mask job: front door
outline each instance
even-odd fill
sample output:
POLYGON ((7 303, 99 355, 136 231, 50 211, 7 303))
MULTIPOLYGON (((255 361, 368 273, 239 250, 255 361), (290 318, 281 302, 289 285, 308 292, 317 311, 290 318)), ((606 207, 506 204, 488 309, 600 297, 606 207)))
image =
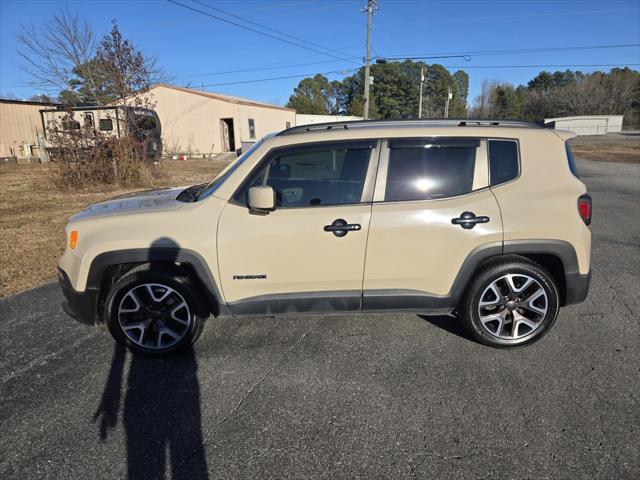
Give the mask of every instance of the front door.
POLYGON ((369 235, 363 292, 363 310, 404 309, 421 310, 427 312, 449 312, 460 292, 453 291, 457 279, 466 278, 465 261, 475 255, 489 256, 500 253, 502 248, 502 222, 498 204, 488 185, 488 171, 486 141, 482 139, 448 138, 428 139, 397 139, 384 142, 375 194, 369 235))
POLYGON ((365 252, 371 212, 371 201, 377 157, 376 142, 340 143, 333 142, 278 149, 269 153, 224 209, 218 227, 219 266, 225 298, 233 314, 259 314, 316 311, 348 311, 360 309, 365 252), (246 191, 254 185, 268 185, 275 189, 277 201, 277 209, 266 215, 251 214, 246 204, 246 191))

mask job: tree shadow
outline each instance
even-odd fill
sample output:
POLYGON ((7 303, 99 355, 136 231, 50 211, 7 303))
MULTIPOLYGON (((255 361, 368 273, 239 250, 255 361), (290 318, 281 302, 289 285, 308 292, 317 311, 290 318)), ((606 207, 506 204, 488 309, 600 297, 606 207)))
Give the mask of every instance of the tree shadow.
POLYGON ((100 404, 94 415, 93 422, 99 421, 100 439, 104 441, 117 424, 120 408, 126 438, 128 479, 154 479, 165 478, 168 462, 172 479, 204 479, 208 478, 201 426, 200 397, 196 358, 192 348, 185 349, 182 354, 173 356, 169 359, 153 359, 131 354, 126 387, 123 383, 127 353, 121 345, 115 344, 111 366, 100 404))
POLYGON ((459 319, 453 315, 428 316, 426 315, 418 315, 419 317, 428 322, 448 332, 470 341, 475 342, 468 334, 459 319))

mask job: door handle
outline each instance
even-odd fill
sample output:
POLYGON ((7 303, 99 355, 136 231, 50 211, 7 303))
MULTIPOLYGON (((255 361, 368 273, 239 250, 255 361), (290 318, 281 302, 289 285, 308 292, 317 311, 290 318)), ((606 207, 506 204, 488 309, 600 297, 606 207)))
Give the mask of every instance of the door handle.
POLYGON ((464 229, 471 229, 478 223, 488 223, 491 219, 487 216, 476 216, 473 212, 465 211, 457 218, 452 218, 451 223, 455 225, 460 225, 464 229))
POLYGON ((332 232, 335 236, 339 237, 343 237, 350 231, 356 231, 361 230, 361 224, 351 224, 347 223, 344 219, 336 219, 329 225, 325 225, 322 229, 326 232, 332 232))

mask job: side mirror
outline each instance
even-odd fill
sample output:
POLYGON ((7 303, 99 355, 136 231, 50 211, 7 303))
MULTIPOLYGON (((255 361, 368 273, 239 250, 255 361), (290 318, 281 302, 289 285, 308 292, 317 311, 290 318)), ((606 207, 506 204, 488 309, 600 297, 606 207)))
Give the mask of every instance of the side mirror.
POLYGON ((276 202, 276 197, 275 190, 271 187, 266 185, 262 185, 249 188, 247 200, 249 208, 252 213, 266 214, 275 210, 276 202))

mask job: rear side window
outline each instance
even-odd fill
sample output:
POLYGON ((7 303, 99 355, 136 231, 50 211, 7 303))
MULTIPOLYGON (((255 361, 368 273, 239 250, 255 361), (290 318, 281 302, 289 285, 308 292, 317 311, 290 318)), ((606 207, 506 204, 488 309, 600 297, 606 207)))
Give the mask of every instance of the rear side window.
POLYGON ((436 144, 415 145, 392 142, 389 157, 385 201, 410 201, 449 197, 461 195, 471 192, 473 188, 476 148, 475 144, 463 143, 458 145, 436 144))
POLYGON ((490 183, 492 186, 507 182, 517 177, 519 172, 518 151, 518 142, 511 140, 488 140, 489 153, 490 173, 490 183))
POLYGON ((565 142, 565 147, 569 166, 571 173, 577 178, 579 178, 577 171, 577 169, 572 151, 568 142, 565 142))
POLYGON ((248 189, 253 186, 268 185, 275 189, 277 206, 281 208, 294 207, 351 204, 360 202, 365 181, 371 150, 368 145, 348 147, 332 146, 297 149, 289 152, 285 151, 273 157, 252 176, 233 198, 237 203, 245 203, 248 189))

